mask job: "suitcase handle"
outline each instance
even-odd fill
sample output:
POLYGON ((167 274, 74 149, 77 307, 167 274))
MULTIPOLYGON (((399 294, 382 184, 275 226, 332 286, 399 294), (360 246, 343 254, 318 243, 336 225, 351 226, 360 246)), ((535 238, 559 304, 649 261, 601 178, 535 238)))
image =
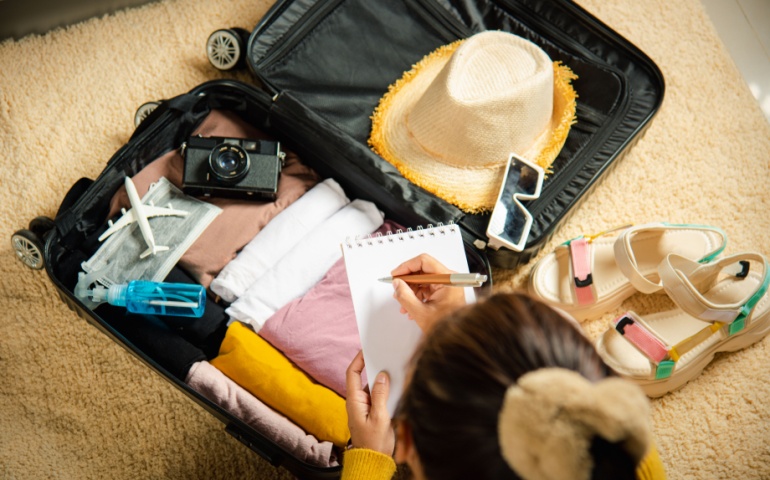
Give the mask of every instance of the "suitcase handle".
POLYGON ((268 462, 275 467, 280 466, 283 460, 283 455, 277 450, 269 447, 267 443, 263 441, 258 441, 244 431, 234 423, 229 423, 225 428, 226 432, 244 444, 244 445, 258 454, 268 462))

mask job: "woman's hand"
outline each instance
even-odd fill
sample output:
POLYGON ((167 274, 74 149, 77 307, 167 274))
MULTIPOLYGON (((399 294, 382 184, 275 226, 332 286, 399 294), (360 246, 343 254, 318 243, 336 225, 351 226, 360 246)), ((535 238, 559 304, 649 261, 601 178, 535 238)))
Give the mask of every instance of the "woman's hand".
MULTIPOLYGON (((408 284, 400 279, 393 280, 394 296, 401 306, 400 312, 416 322, 424 333, 431 328, 444 316, 465 305, 465 293, 463 288, 435 284, 423 285, 408 284)), ((393 277, 412 274, 432 274, 457 273, 449 269, 428 254, 422 254, 403 263, 390 272, 393 277)))
POLYGON ((352 446, 356 448, 364 448, 377 451, 389 456, 393 455, 395 444, 395 436, 386 404, 389 392, 389 377, 386 372, 380 372, 377 376, 370 395, 362 386, 361 375, 365 366, 362 352, 360 350, 349 366, 346 372, 346 384, 347 390, 346 407, 352 446))

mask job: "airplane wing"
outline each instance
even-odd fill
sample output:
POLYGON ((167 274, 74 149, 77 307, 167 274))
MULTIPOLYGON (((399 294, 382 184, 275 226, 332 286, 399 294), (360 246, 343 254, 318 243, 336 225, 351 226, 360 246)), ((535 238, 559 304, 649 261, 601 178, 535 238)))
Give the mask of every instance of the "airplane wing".
POLYGON ((126 226, 136 221, 136 216, 134 215, 133 208, 124 213, 118 221, 109 224, 109 227, 97 240, 102 241, 110 236, 114 233, 126 226))
MULTIPOLYGON (((113 223, 109 223, 109 228, 97 240, 102 241, 107 238, 120 229, 137 221, 137 215, 134 208, 132 208, 124 213, 119 220, 113 223)), ((161 216, 187 216, 189 212, 176 209, 163 207, 159 207, 152 205, 142 205, 141 210, 141 214, 146 218, 161 216)))
POLYGON ((143 205, 142 209, 145 214, 147 218, 158 216, 186 216, 189 212, 171 208, 152 206, 154 205, 143 205))

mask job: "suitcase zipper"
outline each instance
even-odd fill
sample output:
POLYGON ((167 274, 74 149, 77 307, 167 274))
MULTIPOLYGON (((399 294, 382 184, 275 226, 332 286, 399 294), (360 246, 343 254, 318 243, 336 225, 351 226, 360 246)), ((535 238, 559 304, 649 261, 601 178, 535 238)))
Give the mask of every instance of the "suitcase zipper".
POLYGON ((456 18, 446 9, 437 4, 434 0, 406 0, 405 3, 410 7, 425 21, 441 33, 444 38, 448 41, 461 38, 466 38, 474 33, 471 29, 456 18))
POLYGON ((259 70, 258 66, 263 68, 269 66, 275 59, 280 58, 288 51, 294 48, 304 36, 306 32, 312 30, 327 14, 338 6, 343 0, 324 1, 320 0, 311 7, 296 23, 294 27, 285 34, 284 39, 279 47, 268 52, 259 62, 254 64, 254 70, 259 70))

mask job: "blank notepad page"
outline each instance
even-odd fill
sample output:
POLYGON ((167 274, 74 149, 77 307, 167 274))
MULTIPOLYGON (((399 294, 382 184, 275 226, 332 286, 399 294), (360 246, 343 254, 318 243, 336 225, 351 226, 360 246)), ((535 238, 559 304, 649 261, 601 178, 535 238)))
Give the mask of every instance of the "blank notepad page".
MULTIPOLYGON (((405 375, 405 368, 421 337, 422 333, 416 323, 400 312, 400 306, 393 296, 392 284, 378 281, 379 278, 388 277, 393 269, 403 262, 423 253, 431 255, 448 268, 459 273, 470 273, 459 227, 455 224, 392 233, 359 239, 348 239, 342 246, 349 284, 366 366, 367 379, 372 383, 380 371, 388 371, 391 382, 388 403, 388 411, 392 416, 402 392, 405 375)), ((472 288, 465 288, 466 303, 475 303, 475 295, 472 288)))

